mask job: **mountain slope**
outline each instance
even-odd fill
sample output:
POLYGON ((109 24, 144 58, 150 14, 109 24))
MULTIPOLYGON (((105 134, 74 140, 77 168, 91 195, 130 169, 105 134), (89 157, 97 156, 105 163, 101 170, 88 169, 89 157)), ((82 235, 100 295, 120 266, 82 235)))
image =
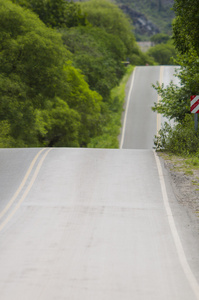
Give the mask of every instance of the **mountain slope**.
MULTIPOLYGON (((174 12, 172 11, 172 7, 174 3, 174 0, 107 0, 113 2, 119 6, 130 18, 134 27, 135 36, 137 40, 147 40, 153 35, 157 33, 165 33, 170 35, 172 31, 172 21, 174 17, 174 12)), ((85 2, 90 0, 72 0, 75 2, 85 2)))
POLYGON ((142 39, 150 36, 156 33, 161 32, 171 34, 171 24, 174 17, 174 13, 171 9, 175 0, 114 0, 126 14, 128 14, 132 21, 135 29, 135 34, 138 39, 142 39))

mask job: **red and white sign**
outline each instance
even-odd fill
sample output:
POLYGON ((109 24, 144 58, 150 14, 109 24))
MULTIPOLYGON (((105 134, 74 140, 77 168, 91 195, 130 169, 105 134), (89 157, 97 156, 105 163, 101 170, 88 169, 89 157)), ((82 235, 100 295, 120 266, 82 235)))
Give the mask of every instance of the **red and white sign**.
POLYGON ((192 96, 191 97, 191 113, 199 113, 199 95, 194 95, 192 96))

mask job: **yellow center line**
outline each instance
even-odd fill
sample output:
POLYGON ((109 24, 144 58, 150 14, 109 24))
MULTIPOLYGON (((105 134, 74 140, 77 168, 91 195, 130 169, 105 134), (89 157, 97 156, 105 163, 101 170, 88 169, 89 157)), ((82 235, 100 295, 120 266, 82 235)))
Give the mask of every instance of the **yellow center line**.
MULTIPOLYGON (((0 226, 0 232, 8 222, 16 212, 28 194, 35 181, 37 177, 44 160, 51 149, 49 149, 43 156, 40 161, 35 171, 29 184, 21 198, 18 202, 15 207, 5 220, 0 226)), ((18 189, 10 201, 1 214, 0 217, 1 218, 3 217, 13 203, 21 190, 25 184, 27 180, 29 175, 33 168, 39 156, 46 148, 44 148, 36 155, 31 164, 22 182, 18 189)))
MULTIPOLYGON (((158 137, 158 133, 161 128, 161 116, 158 112, 157 115, 157 135, 158 137)), ((160 70, 159 85, 161 86, 163 82, 163 76, 164 66, 160 66, 160 70)), ((161 99, 161 97, 158 93, 157 103, 159 103, 161 99)))

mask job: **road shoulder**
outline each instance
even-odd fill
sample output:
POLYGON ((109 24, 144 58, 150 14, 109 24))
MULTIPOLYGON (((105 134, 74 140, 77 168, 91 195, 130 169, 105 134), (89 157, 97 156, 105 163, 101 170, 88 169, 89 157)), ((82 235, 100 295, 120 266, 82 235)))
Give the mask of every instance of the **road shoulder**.
POLYGON ((186 255, 189 264, 197 280, 199 281, 199 271, 197 270, 199 247, 199 191, 196 191, 196 187, 193 185, 194 175, 187 175, 180 171, 175 170, 173 162, 162 155, 158 154, 161 162, 164 177, 169 200, 169 201, 175 221, 175 224, 186 255))

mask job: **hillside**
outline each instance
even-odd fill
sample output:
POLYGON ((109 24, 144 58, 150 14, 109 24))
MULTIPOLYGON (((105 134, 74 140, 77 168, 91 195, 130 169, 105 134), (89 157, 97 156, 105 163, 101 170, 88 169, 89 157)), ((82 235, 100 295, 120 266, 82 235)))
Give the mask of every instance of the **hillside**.
MULTIPOLYGON (((134 27, 134 33, 137 41, 145 40, 149 40, 152 35, 159 33, 165 33, 170 35, 172 31, 172 27, 171 24, 174 17, 174 12, 172 11, 172 7, 174 3, 174 0, 109 0, 118 5, 130 18, 134 27)), ((86 2, 89 0, 72 0, 75 2, 86 2)))
POLYGON ((131 19, 133 23, 135 29, 135 33, 137 40, 147 39, 154 34, 161 32, 171 34, 171 24, 174 17, 174 13, 171 9, 175 0, 115 0, 119 6, 131 19))

